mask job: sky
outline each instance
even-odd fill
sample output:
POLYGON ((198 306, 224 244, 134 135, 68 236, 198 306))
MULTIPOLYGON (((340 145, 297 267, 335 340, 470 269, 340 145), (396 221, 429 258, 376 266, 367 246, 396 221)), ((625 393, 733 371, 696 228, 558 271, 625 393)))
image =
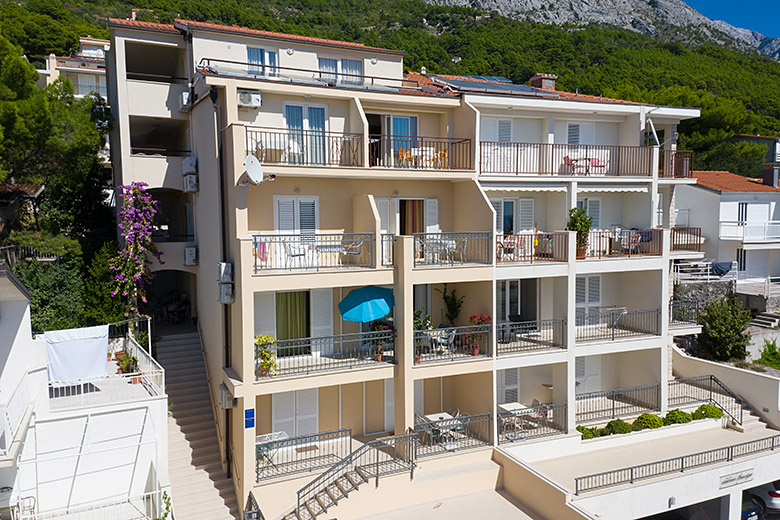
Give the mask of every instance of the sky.
POLYGON ((732 0, 683 0, 692 7, 709 18, 717 20, 723 20, 735 26, 756 31, 767 36, 780 37, 780 27, 777 22, 780 17, 780 0, 743 0, 739 2, 732 0))

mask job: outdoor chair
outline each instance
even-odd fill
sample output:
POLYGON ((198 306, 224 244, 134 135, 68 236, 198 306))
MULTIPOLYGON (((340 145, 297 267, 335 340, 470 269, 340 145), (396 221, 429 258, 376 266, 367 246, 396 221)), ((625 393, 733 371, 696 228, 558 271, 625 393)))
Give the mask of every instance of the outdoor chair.
POLYGON ((343 257, 342 262, 343 265, 350 264, 359 264, 363 249, 361 241, 354 241, 343 245, 344 248, 342 252, 343 257))
POLYGON ((298 263, 298 267, 308 267, 307 262, 307 258, 309 250, 308 246, 300 243, 295 243, 285 242, 284 244, 286 255, 286 268, 290 268, 294 266, 293 264, 298 263))

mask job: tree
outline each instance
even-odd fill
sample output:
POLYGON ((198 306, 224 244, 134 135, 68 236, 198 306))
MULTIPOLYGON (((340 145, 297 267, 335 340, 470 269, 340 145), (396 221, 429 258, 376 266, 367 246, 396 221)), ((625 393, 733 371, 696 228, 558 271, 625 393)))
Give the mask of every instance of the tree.
POLYGON ((83 296, 84 284, 81 272, 83 267, 80 258, 72 257, 59 262, 43 263, 33 260, 18 262, 14 267, 14 272, 31 292, 30 306, 32 327, 34 331, 56 330, 83 326, 88 324, 83 312, 85 303, 83 296))
POLYGON ((118 322, 124 319, 125 309, 121 299, 113 297, 111 286, 113 279, 110 263, 115 256, 118 245, 114 242, 106 242, 95 255, 88 266, 84 294, 84 315, 93 322, 97 324, 118 322))
POLYGON ((746 330, 751 318, 750 312, 742 307, 741 303, 733 295, 728 298, 716 301, 707 306, 702 313, 699 320, 702 327, 702 331, 698 338, 700 352, 703 356, 716 361, 726 361, 732 359, 744 359, 747 353, 747 347, 750 342, 751 336, 746 330))

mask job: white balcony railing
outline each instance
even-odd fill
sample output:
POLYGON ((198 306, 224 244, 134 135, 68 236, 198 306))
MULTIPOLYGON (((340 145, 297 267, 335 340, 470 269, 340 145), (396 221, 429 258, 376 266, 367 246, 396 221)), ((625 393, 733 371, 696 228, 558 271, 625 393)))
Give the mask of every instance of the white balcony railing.
POLYGON ((15 511, 15 518, 19 520, 147 520, 158 518, 165 509, 163 502, 163 497, 160 491, 155 491, 138 496, 130 497, 107 502, 98 502, 79 505, 50 511, 40 512, 31 511, 21 507, 15 511))
POLYGON ((730 221, 720 221, 720 239, 742 240, 744 242, 752 242, 775 241, 780 240, 780 221, 771 221, 752 223, 748 222, 730 221))
POLYGON ((27 372, 26 371, 9 399, 2 407, 2 437, 0 437, 0 454, 6 455, 22 424, 27 408, 31 403, 32 399, 32 395, 27 372))

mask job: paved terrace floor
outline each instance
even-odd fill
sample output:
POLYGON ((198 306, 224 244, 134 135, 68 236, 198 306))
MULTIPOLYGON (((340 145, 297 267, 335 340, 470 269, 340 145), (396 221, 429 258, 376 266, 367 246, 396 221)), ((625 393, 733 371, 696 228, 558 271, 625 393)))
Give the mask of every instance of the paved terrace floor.
MULTIPOLYGON (((721 428, 678 434, 661 439, 635 443, 619 447, 610 447, 608 441, 604 441, 604 448, 581 454, 543 460, 533 463, 533 467, 573 492, 575 488, 575 478, 619 469, 696 453, 778 435, 780 431, 765 428, 752 430, 742 433, 721 428)), ((698 469, 705 470, 716 465, 711 465, 698 469)), ((658 478, 669 478, 668 474, 658 478)), ((743 458, 748 460, 751 455, 743 458)))
POLYGON ((379 520, 426 520, 430 519, 465 520, 484 519, 543 520, 540 516, 521 510, 522 505, 507 494, 501 491, 487 491, 481 492, 398 509, 377 515, 373 515, 364 519, 379 520))

